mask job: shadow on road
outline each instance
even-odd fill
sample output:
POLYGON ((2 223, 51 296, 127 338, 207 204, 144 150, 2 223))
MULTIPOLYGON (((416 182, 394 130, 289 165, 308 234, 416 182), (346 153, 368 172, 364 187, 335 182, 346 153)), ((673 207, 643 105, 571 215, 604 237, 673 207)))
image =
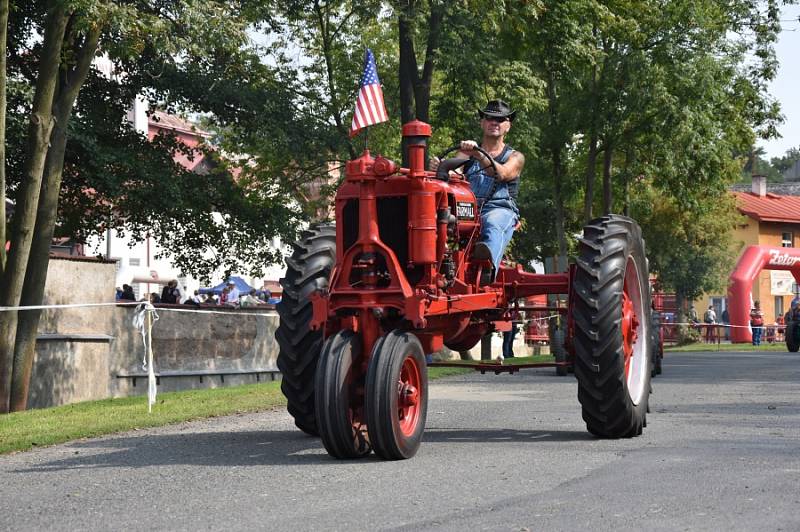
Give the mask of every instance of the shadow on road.
MULTIPOLYGON (((180 465, 195 466, 252 466, 275 465, 299 466, 326 463, 348 464, 330 458, 325 451, 321 441, 297 431, 251 431, 247 432, 210 432, 116 437, 78 442, 69 445, 64 451, 75 453, 63 459, 54 460, 24 469, 15 469, 15 473, 31 473, 78 469, 109 468, 139 468, 180 465)), ((593 436, 581 431, 532 431, 501 429, 488 430, 432 429, 425 432, 424 443, 487 443, 516 442, 537 443, 590 440, 593 436)), ((364 460, 379 460, 374 455, 364 460)))
POLYGON ((586 431, 538 431, 503 429, 475 430, 453 429, 440 428, 427 430, 424 436, 424 442, 452 443, 459 442, 489 443, 508 442, 527 442, 531 443, 546 442, 567 442, 592 440, 597 439, 586 431))
POLYGON ((244 466, 273 465, 299 465, 326 462, 330 460, 320 440, 306 435, 299 431, 207 432, 116 437, 72 443, 64 449, 75 454, 63 459, 50 461, 30 468, 14 470, 19 473, 90 468, 137 468, 168 465, 244 466))

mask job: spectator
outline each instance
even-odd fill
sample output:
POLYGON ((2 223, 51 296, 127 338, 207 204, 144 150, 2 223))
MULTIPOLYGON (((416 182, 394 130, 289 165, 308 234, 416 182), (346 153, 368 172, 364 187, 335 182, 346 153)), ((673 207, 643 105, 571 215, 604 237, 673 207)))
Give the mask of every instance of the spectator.
POLYGON ((157 304, 161 303, 161 299, 157 292, 154 292, 150 294, 150 303, 153 304, 157 304))
POLYGON ((763 313, 760 308, 760 301, 754 301, 754 308, 750 312, 750 323, 752 331, 752 345, 756 346, 760 346, 764 322, 763 313))
POLYGON ((502 355, 504 359, 509 358, 514 358, 515 356, 513 350, 513 344, 517 331, 517 322, 512 322, 511 330, 503 333, 502 355))
POLYGON ((240 302, 240 292, 233 281, 229 279, 227 287, 229 290, 227 299, 226 303, 230 306, 239 306, 240 302))
POLYGON ((251 292, 240 297, 240 306, 243 308, 258 306, 266 303, 254 295, 258 292, 256 290, 252 290, 251 292))
POLYGON ((161 296, 161 302, 164 303, 175 304, 179 303, 180 292, 177 287, 177 280, 172 280, 163 288, 161 296))
POLYGON ((183 303, 185 305, 199 306, 202 302, 198 290, 195 290, 193 295, 185 300, 183 303))
POLYGON ((776 341, 780 342, 784 341, 785 325, 785 320, 783 315, 778 315, 775 320, 776 328, 776 341))
POLYGON ((705 311, 703 320, 706 328, 705 333, 705 339, 706 343, 713 343, 714 339, 714 334, 717 317, 712 305, 709 305, 708 309, 705 311))
POLYGON ((122 289, 118 287, 116 287, 115 290, 115 300, 118 301, 121 299, 122 293, 122 289))
POLYGON ((721 318, 724 328, 725 339, 728 340, 730 339, 730 320, 729 313, 727 308, 725 308, 722 313, 721 318))
POLYGON ((520 326, 524 326, 524 316, 522 312, 514 313, 511 326, 511 330, 503 333, 503 339, 502 352, 503 358, 514 358, 513 345, 515 338, 520 326))
POLYGON ((690 305, 689 312, 689 319, 692 324, 697 324, 699 320, 698 321, 698 316, 695 307, 692 305, 690 305))
POLYGON ((227 305, 230 290, 229 286, 225 286, 220 294, 219 299, 219 305, 227 305))
POLYGON ((135 301, 136 297, 131 286, 127 284, 123 284, 122 292, 119 299, 129 301, 135 301))

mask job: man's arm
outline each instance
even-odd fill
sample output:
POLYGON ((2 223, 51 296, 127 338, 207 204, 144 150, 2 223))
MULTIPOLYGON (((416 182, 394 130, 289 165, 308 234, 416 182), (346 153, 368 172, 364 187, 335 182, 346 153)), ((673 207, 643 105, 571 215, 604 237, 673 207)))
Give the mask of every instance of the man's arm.
POLYGON ((520 176, 525 162, 524 156, 519 151, 513 151, 505 163, 500 163, 494 160, 494 167, 497 171, 495 176, 490 158, 475 149, 478 146, 476 142, 470 140, 461 142, 461 150, 458 155, 475 158, 488 175, 492 175, 499 181, 505 182, 514 180, 520 176))
MULTIPOLYGON (((497 174, 494 179, 505 182, 512 181, 520 176, 525 162, 524 156, 519 151, 514 151, 509 157, 506 163, 500 163, 494 160, 494 164, 497 170, 497 174)), ((492 175, 492 167, 489 161, 486 157, 479 153, 479 162, 483 167, 488 166, 486 173, 492 175)))

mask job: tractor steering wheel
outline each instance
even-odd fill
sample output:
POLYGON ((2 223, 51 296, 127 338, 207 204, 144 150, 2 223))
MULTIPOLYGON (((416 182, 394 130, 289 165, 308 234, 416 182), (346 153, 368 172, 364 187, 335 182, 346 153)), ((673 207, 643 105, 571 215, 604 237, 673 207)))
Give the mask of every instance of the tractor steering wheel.
MULTIPOLYGON (((472 159, 457 157, 446 159, 445 157, 452 153, 460 151, 460 143, 445 150, 439 157, 441 161, 437 170, 437 179, 447 180, 449 172, 465 165, 472 159)), ((484 155, 488 158, 489 162, 488 166, 480 168, 480 172, 491 167, 495 176, 497 176, 497 168, 494 159, 484 150, 480 146, 476 146, 475 150, 484 155)))

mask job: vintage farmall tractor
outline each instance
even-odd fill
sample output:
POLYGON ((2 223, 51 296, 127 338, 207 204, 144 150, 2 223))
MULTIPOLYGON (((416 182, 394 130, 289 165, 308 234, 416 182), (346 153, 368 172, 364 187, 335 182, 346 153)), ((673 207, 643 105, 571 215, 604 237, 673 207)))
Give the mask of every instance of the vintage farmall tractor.
MULTIPOLYGON (((430 126, 416 120, 403 126, 409 168, 402 168, 384 157, 372 157, 368 151, 346 164, 346 178, 336 193, 335 224, 316 225, 304 232, 287 264, 282 302, 277 307, 281 321, 275 336, 280 346, 278 365, 283 375, 282 388, 297 426, 308 434, 320 436, 329 455, 342 459, 362 457, 373 451, 385 460, 411 458, 420 446, 426 419, 428 392, 426 355, 447 347, 455 351, 469 350, 492 331, 509 330, 516 301, 538 294, 565 294, 568 299, 565 346, 569 359, 548 365, 574 365, 583 417, 590 432, 600 437, 621 438, 638 436, 646 424, 651 372, 650 294, 647 265, 640 227, 630 218, 612 215, 595 219, 584 228, 580 252, 568 273, 530 274, 520 268, 501 267, 494 280, 482 275, 492 264, 470 257, 480 234, 480 207, 465 178, 452 170, 468 161, 454 158, 444 160, 436 173, 425 170, 426 143, 431 134, 430 126)), ((514 371, 548 364, 513 365, 478 363, 473 366, 483 372, 514 371)))

